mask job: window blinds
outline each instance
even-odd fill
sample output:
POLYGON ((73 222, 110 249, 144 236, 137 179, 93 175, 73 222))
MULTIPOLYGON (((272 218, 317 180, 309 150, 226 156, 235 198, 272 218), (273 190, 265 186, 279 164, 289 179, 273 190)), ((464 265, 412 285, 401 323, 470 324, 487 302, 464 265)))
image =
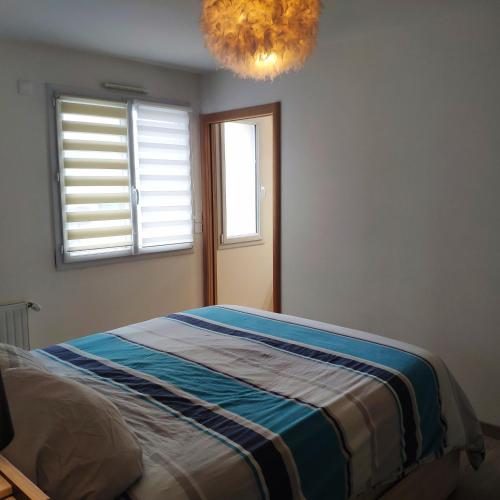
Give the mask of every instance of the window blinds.
POLYGON ((61 196, 63 211, 64 252, 70 256, 74 256, 114 252, 130 253, 133 245, 133 235, 129 178, 129 167, 127 105, 123 103, 66 97, 61 97, 58 102, 61 196))
POLYGON ((134 107, 135 149, 135 182, 140 195, 137 210, 139 248, 144 250, 166 245, 178 248, 187 248, 193 245, 192 224, 192 209, 190 167, 189 114, 185 110, 145 103, 137 103, 134 107))
POLYGON ((193 245, 190 153, 189 114, 185 109, 142 102, 118 102, 64 96, 57 98, 58 141, 59 149, 59 177, 62 213, 63 253, 67 261, 189 248, 193 245))

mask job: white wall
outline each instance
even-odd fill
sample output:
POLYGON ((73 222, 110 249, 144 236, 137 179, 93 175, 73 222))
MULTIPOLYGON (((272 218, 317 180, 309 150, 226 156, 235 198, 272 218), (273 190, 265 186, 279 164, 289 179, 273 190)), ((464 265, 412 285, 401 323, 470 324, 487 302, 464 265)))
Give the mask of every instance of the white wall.
MULTIPOLYGON (((265 188, 265 197, 261 200, 260 211, 262 240, 256 245, 217 248, 217 298, 219 304, 235 304, 273 311, 273 206, 274 202, 273 189, 273 120, 271 116, 266 116, 247 121, 257 124, 258 130, 258 153, 260 169, 260 185, 265 188)), ((219 226, 219 241, 222 232, 219 226)))
POLYGON ((463 386, 483 420, 500 425, 500 1, 472 1, 455 3, 448 16, 426 17, 424 2, 417 23, 369 25, 367 20, 359 31, 353 25, 327 47, 321 47, 302 71, 268 83, 244 82, 221 70, 202 79, 203 112, 210 112, 280 100, 283 107, 282 127, 283 167, 282 189, 283 311, 367 330, 420 345, 441 354, 463 386))
MULTIPOLYGON (((85 268, 60 271, 55 271, 49 167, 48 125, 45 83, 75 86, 79 88, 100 90, 100 83, 104 81, 122 82, 145 86, 153 96, 190 102, 195 111, 199 108, 199 76, 193 74, 107 57, 48 47, 0 41, 0 303, 21 299, 35 300, 43 306, 42 312, 31 314, 32 347, 37 347, 184 309, 202 304, 202 264, 200 235, 196 235, 194 252, 184 255, 154 257, 114 264, 96 265, 85 268), (32 80, 35 84, 35 96, 23 96, 16 93, 16 79, 32 80)), ((195 201, 200 207, 198 137, 195 132, 194 163, 196 187, 195 201)))

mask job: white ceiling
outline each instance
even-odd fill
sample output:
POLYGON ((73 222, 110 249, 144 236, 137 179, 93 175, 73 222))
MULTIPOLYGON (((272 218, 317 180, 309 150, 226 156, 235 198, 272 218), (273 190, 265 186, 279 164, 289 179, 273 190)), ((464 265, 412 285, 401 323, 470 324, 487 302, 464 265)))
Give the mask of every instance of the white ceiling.
MULTIPOLYGON (((204 48, 202 37, 199 31, 200 0, 0 0, 0 37, 40 42, 99 52, 162 64, 190 68, 197 71, 212 70, 216 66, 209 52, 204 48)), ((324 45, 347 31, 405 24, 423 19, 430 14, 438 14, 451 5, 457 6, 466 0, 324 0, 324 6, 321 23, 319 43, 324 45)), ((470 4, 478 0, 467 0, 470 4)))

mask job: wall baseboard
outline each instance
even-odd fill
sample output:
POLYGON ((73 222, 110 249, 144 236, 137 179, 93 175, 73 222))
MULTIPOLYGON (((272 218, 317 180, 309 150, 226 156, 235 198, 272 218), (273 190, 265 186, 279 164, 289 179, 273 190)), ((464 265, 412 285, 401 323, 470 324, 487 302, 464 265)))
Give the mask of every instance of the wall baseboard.
POLYGON ((500 426, 484 422, 480 422, 482 430, 485 436, 500 440, 500 426))

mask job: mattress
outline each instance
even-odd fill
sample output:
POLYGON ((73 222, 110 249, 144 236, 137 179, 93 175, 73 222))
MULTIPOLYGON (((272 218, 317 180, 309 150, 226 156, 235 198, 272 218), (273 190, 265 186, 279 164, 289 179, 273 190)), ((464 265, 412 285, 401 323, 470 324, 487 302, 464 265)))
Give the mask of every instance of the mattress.
POLYGON ((473 465, 478 467, 485 454, 479 423, 464 394, 440 358, 420 348, 376 335, 295 317, 235 306, 216 306, 185 311, 34 351, 49 370, 90 386, 113 401, 141 443, 144 456, 144 476, 126 492, 130 499, 330 499, 367 498, 375 491, 402 478, 424 462, 432 461, 453 450, 466 450, 473 465))

